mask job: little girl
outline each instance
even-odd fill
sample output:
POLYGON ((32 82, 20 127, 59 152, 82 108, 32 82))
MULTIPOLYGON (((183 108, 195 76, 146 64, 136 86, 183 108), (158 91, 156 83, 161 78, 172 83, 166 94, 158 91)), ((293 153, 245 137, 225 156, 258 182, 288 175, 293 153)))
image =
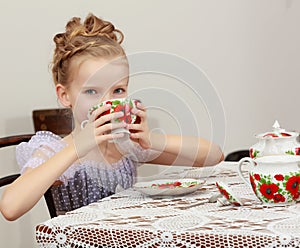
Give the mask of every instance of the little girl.
POLYGON ((121 112, 111 114, 101 115, 110 109, 111 105, 106 105, 95 110, 90 117, 86 125, 82 129, 81 124, 87 117, 88 109, 101 101, 117 98, 125 98, 129 95, 127 91, 129 70, 126 55, 120 44, 123 40, 123 34, 109 22, 90 14, 82 24, 80 18, 75 17, 67 23, 65 32, 57 34, 54 38, 56 46, 53 58, 52 72, 58 98, 63 105, 72 109, 74 117, 74 129, 70 135, 62 138, 50 132, 37 132, 28 143, 22 143, 16 148, 17 161, 21 168, 21 176, 13 183, 6 188, 2 195, 0 209, 4 217, 8 220, 15 220, 31 209, 39 200, 50 186, 58 215, 91 203, 115 193, 117 188, 130 188, 135 181, 137 165, 142 162, 170 165, 174 164, 200 166, 217 164, 223 159, 223 155, 218 146, 201 138, 157 134, 148 130, 146 108, 140 102, 132 112, 138 116, 141 121, 134 124, 114 123, 110 121, 122 116, 121 112), (126 128, 131 132, 128 140, 124 142, 113 142, 123 138, 124 133, 115 134, 111 131, 120 128, 126 128))

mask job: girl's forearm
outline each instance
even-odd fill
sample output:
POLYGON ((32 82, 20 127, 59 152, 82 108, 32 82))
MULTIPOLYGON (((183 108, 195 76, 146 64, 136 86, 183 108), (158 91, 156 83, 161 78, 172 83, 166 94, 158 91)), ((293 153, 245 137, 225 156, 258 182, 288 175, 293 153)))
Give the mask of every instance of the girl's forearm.
POLYGON ((162 152, 160 156, 151 162, 163 164, 170 164, 191 165, 196 166, 213 165, 218 163, 224 159, 224 156, 220 148, 216 145, 204 139, 196 137, 183 136, 171 135, 166 135, 154 133, 150 134, 151 145, 151 149, 162 152))
POLYGON ((43 164, 34 169, 30 169, 21 176, 10 185, 6 187, 5 191, 3 193, 2 198, 0 202, 0 210, 6 219, 10 220, 14 220, 18 218, 31 209, 40 199, 47 190, 55 181, 70 165, 76 161, 77 157, 76 150, 74 145, 69 145, 63 149, 48 160, 43 164))

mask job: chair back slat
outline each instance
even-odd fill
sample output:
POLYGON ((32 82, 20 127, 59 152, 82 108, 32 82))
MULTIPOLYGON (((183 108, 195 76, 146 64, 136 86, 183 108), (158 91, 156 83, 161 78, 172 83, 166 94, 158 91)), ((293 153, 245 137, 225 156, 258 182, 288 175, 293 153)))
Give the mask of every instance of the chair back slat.
POLYGON ((35 132, 40 131, 50 131, 58 135, 63 136, 68 135, 66 134, 72 133, 71 132, 73 128, 73 117, 71 109, 67 108, 60 108, 56 109, 45 109, 33 110, 32 114, 34 125, 35 132))
POLYGON ((20 135, 17 135, 5 137, 0 138, 0 148, 3 147, 9 146, 16 145, 22 142, 28 142, 33 135, 34 134, 24 134, 20 135))
POLYGON ((10 175, 0 178, 0 187, 5 186, 11 183, 17 179, 20 175, 21 174, 12 174, 14 175, 10 175))

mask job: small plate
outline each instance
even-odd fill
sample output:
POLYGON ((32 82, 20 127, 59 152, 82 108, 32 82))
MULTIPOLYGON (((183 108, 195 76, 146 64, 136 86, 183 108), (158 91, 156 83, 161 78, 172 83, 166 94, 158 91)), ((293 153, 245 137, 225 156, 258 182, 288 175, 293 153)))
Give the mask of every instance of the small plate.
POLYGON ((228 202, 236 206, 240 206, 243 205, 242 201, 235 195, 234 194, 230 189, 226 183, 222 182, 218 181, 220 182, 216 182, 216 187, 217 185, 218 189, 222 195, 226 198, 228 202))
POLYGON ((169 196, 182 195, 186 194, 191 193, 202 187, 205 181, 203 180, 187 178, 182 178, 184 179, 162 179, 146 182, 139 182, 134 185, 133 188, 145 194, 155 196, 169 196))

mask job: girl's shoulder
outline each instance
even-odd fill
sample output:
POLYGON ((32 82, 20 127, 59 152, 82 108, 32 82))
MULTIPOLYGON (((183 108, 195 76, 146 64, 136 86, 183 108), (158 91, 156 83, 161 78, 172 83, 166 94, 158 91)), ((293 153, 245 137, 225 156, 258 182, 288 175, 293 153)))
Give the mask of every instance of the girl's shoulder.
MULTIPOLYGON (((39 131, 27 142, 23 142, 16 146, 16 156, 18 164, 22 166, 23 165, 27 162, 38 149, 42 149, 46 151, 48 151, 48 153, 54 153, 59 151, 66 146, 66 144, 61 137, 49 131, 39 131)), ((51 154, 48 155, 51 156, 51 154)))

